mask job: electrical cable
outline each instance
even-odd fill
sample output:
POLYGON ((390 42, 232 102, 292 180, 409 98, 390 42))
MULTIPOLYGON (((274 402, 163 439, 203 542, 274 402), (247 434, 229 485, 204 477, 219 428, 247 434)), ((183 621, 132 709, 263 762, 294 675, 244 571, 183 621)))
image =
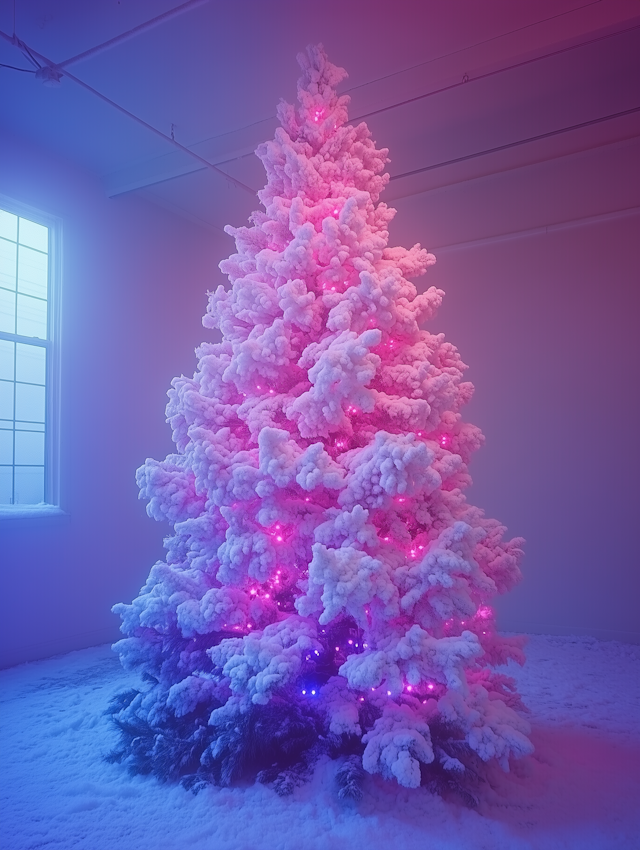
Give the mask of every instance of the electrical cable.
POLYGON ((0 67, 2 67, 18 71, 34 74, 36 73, 36 71, 32 69, 25 69, 10 65, 2 63, 0 63, 0 67))

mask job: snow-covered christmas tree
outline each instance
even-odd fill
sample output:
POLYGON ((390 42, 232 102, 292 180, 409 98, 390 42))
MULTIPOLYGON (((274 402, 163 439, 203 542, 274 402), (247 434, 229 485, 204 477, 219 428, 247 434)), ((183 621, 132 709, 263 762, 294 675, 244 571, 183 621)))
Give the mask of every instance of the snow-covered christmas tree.
POLYGON ((420 294, 409 280, 423 274, 436 259, 423 248, 388 247, 388 225, 395 211, 378 201, 386 182, 387 150, 376 150, 366 125, 347 125, 347 97, 335 94, 346 73, 329 62, 321 46, 300 55, 299 107, 281 103, 275 139, 257 148, 268 178, 250 227, 228 228, 238 251, 219 265, 232 284, 211 292, 204 326, 221 330, 222 342, 202 344, 194 377, 173 380, 167 412, 177 450, 163 461, 147 460, 136 476, 150 516, 173 525, 165 562, 155 564, 138 599, 115 606, 126 637, 114 645, 126 668, 141 671, 145 685, 121 695, 111 709, 121 732, 121 746, 111 756, 136 770, 195 784, 255 777, 288 792, 322 753, 341 760, 338 775, 342 795, 357 794, 364 768, 408 787, 452 785, 477 762, 496 760, 507 770, 509 759, 532 751, 512 680, 492 669, 512 658, 522 663, 521 640, 497 635, 490 600, 518 582, 522 540, 503 541, 504 527, 465 502, 469 458, 483 439, 478 428, 462 421, 459 411, 473 392, 456 348, 422 326, 433 318, 444 294, 433 286, 420 294))

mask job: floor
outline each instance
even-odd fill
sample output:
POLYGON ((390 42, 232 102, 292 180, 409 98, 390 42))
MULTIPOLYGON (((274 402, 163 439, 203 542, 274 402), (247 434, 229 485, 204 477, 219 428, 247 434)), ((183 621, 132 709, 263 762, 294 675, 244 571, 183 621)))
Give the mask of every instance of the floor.
POLYGON ((584 638, 531 636, 525 669, 510 668, 530 709, 536 754, 515 764, 510 774, 495 770, 481 790, 481 806, 473 811, 420 790, 407 790, 373 777, 367 779, 364 799, 356 805, 339 802, 334 785, 335 763, 322 762, 310 783, 284 799, 262 785, 228 789, 206 788, 199 795, 143 777, 130 777, 122 767, 102 759, 115 743, 115 734, 103 712, 113 694, 137 683, 134 675, 123 672, 108 646, 98 647, 0 672, 0 743, 2 763, 0 798, 0 846, 5 850, 247 850, 348 850, 415 847, 443 850, 640 850, 640 646, 584 638))

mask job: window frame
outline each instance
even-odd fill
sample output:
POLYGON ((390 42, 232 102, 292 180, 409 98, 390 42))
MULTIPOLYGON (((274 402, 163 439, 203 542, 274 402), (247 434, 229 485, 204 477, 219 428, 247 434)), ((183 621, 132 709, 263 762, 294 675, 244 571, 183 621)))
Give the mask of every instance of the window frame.
POLYGON ((0 519, 45 516, 65 513, 60 506, 60 325, 60 312, 62 272, 62 220, 57 216, 4 195, 0 193, 0 209, 46 227, 49 231, 47 309, 47 339, 34 342, 34 338, 0 332, 0 338, 45 348, 47 352, 45 382, 45 447, 44 470, 44 504, 0 504, 0 519))

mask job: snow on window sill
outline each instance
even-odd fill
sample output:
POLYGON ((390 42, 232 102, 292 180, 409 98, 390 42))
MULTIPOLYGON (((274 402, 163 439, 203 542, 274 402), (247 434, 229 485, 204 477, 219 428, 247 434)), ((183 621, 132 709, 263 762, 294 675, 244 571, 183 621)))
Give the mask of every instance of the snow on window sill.
POLYGON ((47 504, 38 504, 36 505, 0 505, 0 520, 7 519, 21 519, 47 517, 62 516, 67 516, 66 512, 56 506, 47 504))

